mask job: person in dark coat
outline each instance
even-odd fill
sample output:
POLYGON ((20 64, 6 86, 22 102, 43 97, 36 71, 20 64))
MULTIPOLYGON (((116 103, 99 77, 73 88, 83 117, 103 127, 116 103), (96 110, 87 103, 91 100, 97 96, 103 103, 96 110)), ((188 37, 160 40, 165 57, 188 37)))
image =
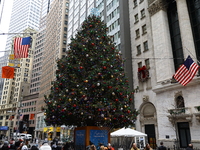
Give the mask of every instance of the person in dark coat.
POLYGON ((160 142, 160 147, 159 145, 158 150, 167 150, 167 149, 163 144, 163 142, 160 142))
POLYGON ((193 150, 193 145, 190 143, 186 149, 187 150, 193 150))
POLYGON ((2 147, 1 146, 1 150, 9 150, 9 146, 7 145, 9 145, 8 141, 5 141, 2 147))
POLYGON ((36 145, 33 145, 30 150, 39 150, 36 145))

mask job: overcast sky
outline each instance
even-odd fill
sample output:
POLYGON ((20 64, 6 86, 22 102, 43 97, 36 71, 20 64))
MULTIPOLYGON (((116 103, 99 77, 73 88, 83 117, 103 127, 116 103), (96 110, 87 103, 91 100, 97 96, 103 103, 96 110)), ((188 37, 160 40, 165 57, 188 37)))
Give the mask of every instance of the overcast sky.
MULTIPOLYGON (((8 31, 10 19, 12 8, 13 0, 1 0, 0 9, 0 33, 4 33, 8 33, 8 31), (4 2, 4 6, 2 10, 2 8, 4 2)), ((5 51, 5 48, 7 37, 6 35, 2 35, 0 34, 0 56, 3 56, 4 52, 1 51, 5 51)))

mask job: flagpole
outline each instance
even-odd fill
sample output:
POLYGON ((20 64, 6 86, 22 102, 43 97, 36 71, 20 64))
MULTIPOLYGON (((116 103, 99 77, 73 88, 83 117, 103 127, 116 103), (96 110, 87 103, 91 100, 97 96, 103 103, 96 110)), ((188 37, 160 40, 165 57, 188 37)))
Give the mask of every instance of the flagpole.
POLYGON ((196 58, 198 63, 200 64, 200 61, 188 50, 187 47, 184 46, 187 51, 192 55, 192 57, 196 58))

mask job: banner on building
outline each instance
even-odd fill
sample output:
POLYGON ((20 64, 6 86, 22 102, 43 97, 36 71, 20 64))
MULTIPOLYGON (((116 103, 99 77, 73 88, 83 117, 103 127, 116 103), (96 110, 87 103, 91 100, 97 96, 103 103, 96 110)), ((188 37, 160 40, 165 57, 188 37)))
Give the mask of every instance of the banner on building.
POLYGON ((13 79, 14 77, 14 68, 13 67, 5 66, 3 67, 2 68, 2 78, 13 79))

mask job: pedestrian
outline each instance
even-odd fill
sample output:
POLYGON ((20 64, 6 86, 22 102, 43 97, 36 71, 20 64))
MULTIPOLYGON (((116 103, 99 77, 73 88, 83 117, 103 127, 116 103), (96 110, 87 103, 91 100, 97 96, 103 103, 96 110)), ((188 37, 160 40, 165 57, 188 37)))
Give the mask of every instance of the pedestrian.
POLYGON ((63 150, 68 150, 70 148, 70 144, 67 142, 66 142, 63 148, 63 150))
POLYGON ((185 149, 188 150, 193 150, 193 145, 191 143, 187 145, 189 146, 185 149))
POLYGON ((9 142, 8 141, 4 141, 4 143, 2 147, 1 146, 1 150, 9 150, 9 142))
POLYGON ((96 146, 95 145, 91 145, 90 150, 96 150, 96 146))
POLYGON ((160 147, 159 145, 158 150, 167 150, 167 149, 163 144, 163 142, 160 142, 160 147))
POLYGON ((108 143, 107 149, 110 150, 114 150, 114 149, 110 143, 108 143))
POLYGON ((62 150, 62 146, 61 142, 58 142, 56 150, 62 150))
POLYGON ((20 149, 22 148, 20 146, 23 146, 21 144, 23 141, 23 139, 19 139, 16 143, 15 141, 15 149, 18 149, 20 147, 20 149))
POLYGON ((92 145, 94 144, 90 141, 89 140, 89 144, 86 148, 86 150, 90 150, 91 145, 92 145))
POLYGON ((33 145, 30 150, 39 150, 36 145, 33 145))
POLYGON ((22 143, 21 150, 28 150, 28 149, 27 145, 23 142, 22 143))
POLYGON ((51 141, 51 146, 52 150, 57 150, 57 146, 56 143, 52 142, 51 141))
POLYGON ((154 150, 150 147, 149 143, 147 143, 144 150, 154 150))
POLYGON ((46 140, 45 140, 39 149, 40 150, 52 150, 51 147, 46 140))
POLYGON ((137 144, 135 143, 133 143, 131 150, 140 150, 137 146, 137 144))

